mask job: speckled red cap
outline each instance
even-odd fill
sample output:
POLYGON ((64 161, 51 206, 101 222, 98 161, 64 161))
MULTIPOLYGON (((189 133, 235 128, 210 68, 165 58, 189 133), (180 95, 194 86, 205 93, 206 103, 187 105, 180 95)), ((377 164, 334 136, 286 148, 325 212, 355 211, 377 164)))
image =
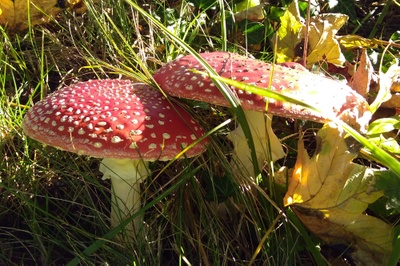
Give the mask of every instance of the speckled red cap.
MULTIPOLYGON (((23 130, 30 137, 45 144, 76 153, 101 158, 119 158, 142 159, 151 161, 158 160, 170 160, 204 134, 200 125, 183 109, 176 105, 172 106, 168 100, 156 89, 148 85, 127 80, 106 79, 104 80, 93 80, 72 85, 55 92, 33 106, 24 117, 23 130)), ((184 154, 188 157, 194 156, 203 152, 209 140, 205 139, 184 154)))
MULTIPOLYGON (((321 110, 323 114, 318 113, 300 106, 289 103, 276 101, 271 99, 232 87, 241 102, 243 109, 247 110, 264 111, 279 116, 323 122, 327 122, 329 117, 335 116, 358 128, 365 128, 371 116, 369 106, 365 99, 344 83, 311 73, 299 64, 293 63, 287 63, 276 65, 245 57, 234 53, 222 52, 200 53, 200 56, 221 76, 272 90, 304 102, 321 110)), ((154 75, 154 79, 166 93, 174 96, 207 102, 218 105, 229 106, 229 104, 219 90, 208 76, 192 73, 192 69, 204 71, 204 69, 194 56, 188 55, 177 59, 160 68, 154 75)))

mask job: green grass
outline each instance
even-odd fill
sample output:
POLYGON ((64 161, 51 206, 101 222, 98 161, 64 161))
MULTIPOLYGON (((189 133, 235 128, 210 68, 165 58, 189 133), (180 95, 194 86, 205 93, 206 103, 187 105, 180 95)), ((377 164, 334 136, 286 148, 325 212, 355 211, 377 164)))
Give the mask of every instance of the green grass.
MULTIPOLYGON (((48 147, 26 137, 21 128, 23 117, 28 108, 51 92, 79 80, 125 77, 148 83, 153 83, 151 76, 158 67, 180 55, 209 50, 244 50, 243 46, 230 37, 235 30, 220 24, 222 9, 229 18, 232 6, 220 0, 204 11, 180 0, 174 8, 167 6, 165 1, 155 1, 150 5, 131 0, 125 1, 88 1, 87 13, 80 15, 65 11, 48 25, 32 26, 24 32, 13 34, 1 28, 0 75, 0 264, 16 265, 21 264, 91 265, 109 263, 113 265, 135 264, 140 265, 261 265, 289 265, 313 263, 324 264, 325 260, 319 251, 320 241, 309 234, 289 209, 286 217, 282 201, 286 187, 268 184, 268 173, 277 170, 280 165, 267 166, 258 180, 239 180, 229 166, 231 147, 225 133, 236 126, 233 117, 248 131, 247 123, 240 107, 222 82, 218 83, 234 107, 234 115, 224 108, 187 102, 189 111, 210 131, 212 142, 205 154, 193 159, 185 159, 168 163, 156 162, 151 164, 152 175, 142 184, 144 205, 139 214, 144 214, 146 237, 142 240, 123 245, 113 238, 135 215, 113 230, 108 227, 110 204, 110 183, 101 179, 99 159, 81 156, 48 147)), ((286 139, 289 155, 281 164, 293 166, 296 153, 296 122, 275 118, 274 122, 286 139)), ((272 59, 272 50, 266 44, 259 56, 272 59)))

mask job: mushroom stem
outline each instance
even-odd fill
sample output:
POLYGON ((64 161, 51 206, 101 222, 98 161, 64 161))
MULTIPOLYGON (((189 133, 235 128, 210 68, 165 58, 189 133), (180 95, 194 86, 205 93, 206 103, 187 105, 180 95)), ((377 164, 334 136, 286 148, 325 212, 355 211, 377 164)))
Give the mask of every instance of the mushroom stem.
MULTIPOLYGON (((148 161, 127 159, 117 159, 107 158, 102 160, 99 170, 104 174, 103 179, 111 179, 112 190, 111 213, 110 223, 112 227, 116 227, 124 220, 141 209, 141 202, 140 183, 149 175, 148 161)), ((143 218, 142 215, 134 219, 132 223, 125 228, 128 237, 135 238, 141 228, 143 218)))
MULTIPOLYGON (((259 169, 261 172, 265 160, 270 160, 275 161, 285 156, 281 143, 273 131, 271 126, 272 120, 272 115, 266 115, 262 112, 244 110, 245 116, 249 125, 255 148, 259 169)), ((239 125, 236 129, 230 132, 228 136, 233 143, 234 147, 234 159, 232 162, 232 166, 235 172, 239 172, 235 170, 245 169, 249 173, 244 173, 255 177, 253 163, 251 157, 251 151, 248 146, 242 127, 239 125)))

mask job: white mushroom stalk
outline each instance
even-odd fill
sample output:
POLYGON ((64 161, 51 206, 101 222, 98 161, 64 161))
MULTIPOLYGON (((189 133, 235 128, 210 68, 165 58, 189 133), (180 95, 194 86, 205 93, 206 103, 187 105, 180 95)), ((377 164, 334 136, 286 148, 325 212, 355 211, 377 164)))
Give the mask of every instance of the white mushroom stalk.
POLYGON ((137 213, 141 208, 141 190, 140 188, 141 184, 149 174, 149 162, 141 160, 120 159, 104 158, 101 163, 99 169, 103 174, 103 179, 111 179, 112 199, 111 203, 112 205, 110 219, 110 223, 113 227, 118 225, 122 221, 128 217, 135 214, 138 216, 134 221, 125 228, 129 235, 137 235, 142 227, 142 216, 135 213, 137 213))
MULTIPOLYGON (((204 133, 201 127, 185 110, 178 106, 172 106, 168 100, 156 89, 148 85, 132 82, 128 80, 114 80, 106 79, 78 83, 55 92, 36 104, 28 112, 24 118, 23 125, 24 132, 30 137, 45 144, 82 155, 104 158, 99 170, 104 174, 104 178, 111 178, 112 187, 111 226, 115 227, 141 209, 141 199, 140 183, 149 175, 148 162, 159 160, 165 161, 173 159, 185 148, 199 139, 204 133)), ((204 139, 185 152, 185 157, 192 157, 201 154, 205 149, 208 139, 204 139)), ((125 229, 129 237, 135 237, 141 228, 143 217, 138 215, 134 222, 125 229)))

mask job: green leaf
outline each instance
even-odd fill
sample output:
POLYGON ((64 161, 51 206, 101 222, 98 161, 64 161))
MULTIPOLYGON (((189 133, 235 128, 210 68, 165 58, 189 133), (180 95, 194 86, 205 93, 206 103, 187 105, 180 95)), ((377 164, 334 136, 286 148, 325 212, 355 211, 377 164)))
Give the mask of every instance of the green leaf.
POLYGON ((278 22, 281 21, 281 17, 285 14, 285 9, 281 7, 277 7, 268 5, 265 8, 265 9, 268 15, 268 19, 272 21, 278 22))
POLYGON ((369 126, 368 130, 367 135, 372 135, 386 133, 396 129, 400 129, 400 117, 390 117, 388 118, 384 118, 378 119, 372 122, 369 126))
POLYGON ((400 154, 400 147, 396 139, 392 138, 386 138, 382 135, 378 135, 380 136, 374 138, 370 138, 369 140, 374 143, 378 146, 387 151, 393 154, 400 154))
POLYGON ((305 1, 299 1, 298 4, 299 10, 302 17, 306 17, 307 15, 308 3, 305 1))
POLYGON ((393 245, 393 251, 390 257, 387 265, 392 266, 398 265, 398 264, 400 261, 400 226, 396 226, 394 230, 395 232, 396 237, 394 238, 393 245))
POLYGON ((265 32, 265 27, 262 23, 256 22, 250 22, 246 20, 245 20, 240 23, 240 25, 243 33, 247 38, 247 43, 250 44, 259 44, 264 40, 265 32))
POLYGON ((400 213, 400 180, 393 171, 389 170, 384 170, 382 171, 376 171, 375 174, 376 180, 375 187, 380 190, 384 190, 384 196, 388 198, 388 202, 392 208, 396 209, 397 212, 400 213))
POLYGON ((400 40, 400 31, 397 31, 392 34, 390 39, 393 41, 395 41, 400 40))

